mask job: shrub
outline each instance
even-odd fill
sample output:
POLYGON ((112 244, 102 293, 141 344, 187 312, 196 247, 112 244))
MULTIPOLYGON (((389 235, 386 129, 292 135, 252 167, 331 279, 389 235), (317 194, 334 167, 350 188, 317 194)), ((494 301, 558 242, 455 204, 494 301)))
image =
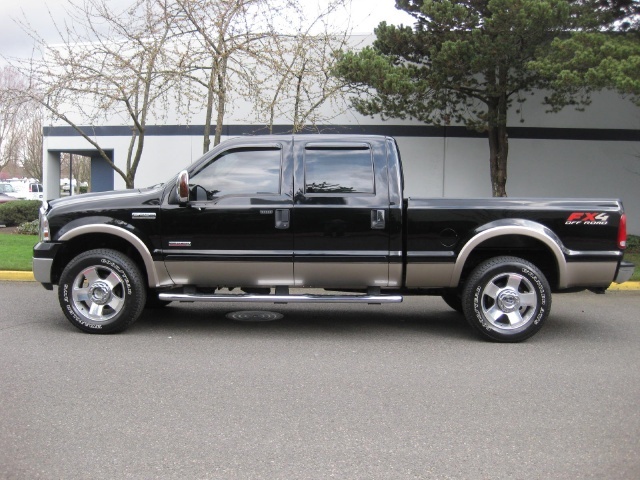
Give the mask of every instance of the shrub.
POLYGON ((627 239, 627 247, 626 251, 629 253, 640 253, 640 237, 638 236, 633 235, 629 235, 627 239))
POLYGON ((17 229, 17 233, 25 235, 39 235, 39 220, 36 219, 30 222, 22 223, 17 229))
POLYGON ((0 204, 0 221, 7 226, 15 226, 26 222, 30 222, 38 219, 38 214, 41 204, 41 200, 19 200, 0 204))

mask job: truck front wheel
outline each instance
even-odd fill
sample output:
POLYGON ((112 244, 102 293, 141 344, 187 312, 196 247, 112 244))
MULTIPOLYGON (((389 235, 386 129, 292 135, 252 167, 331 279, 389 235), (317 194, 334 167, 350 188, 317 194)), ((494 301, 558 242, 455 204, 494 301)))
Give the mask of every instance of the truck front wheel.
POLYGON ((134 262, 122 253, 108 249, 98 249, 85 252, 74 258, 66 267, 61 275, 58 291, 59 302, 68 320, 76 327, 83 331, 91 333, 114 333, 124 330, 139 317, 145 305, 146 297, 146 290, 142 274, 134 262))
POLYGON ((551 305, 551 294, 549 285, 545 277, 539 269, 529 262, 520 258, 503 256, 491 259, 482 263, 473 270, 464 287, 462 298, 464 314, 470 324, 484 337, 494 341, 507 342, 519 342, 532 336, 540 329, 549 314, 551 305))

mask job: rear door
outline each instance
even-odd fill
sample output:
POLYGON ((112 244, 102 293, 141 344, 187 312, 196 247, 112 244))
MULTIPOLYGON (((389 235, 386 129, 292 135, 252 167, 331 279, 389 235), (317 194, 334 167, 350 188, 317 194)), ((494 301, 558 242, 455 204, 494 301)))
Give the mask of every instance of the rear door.
POLYGON ((327 141, 314 141, 313 136, 295 140, 294 149, 295 153, 294 202, 292 225, 294 233, 294 273, 296 286, 356 288, 389 286, 389 206, 386 153, 384 141, 374 139, 354 142, 343 139, 327 141))

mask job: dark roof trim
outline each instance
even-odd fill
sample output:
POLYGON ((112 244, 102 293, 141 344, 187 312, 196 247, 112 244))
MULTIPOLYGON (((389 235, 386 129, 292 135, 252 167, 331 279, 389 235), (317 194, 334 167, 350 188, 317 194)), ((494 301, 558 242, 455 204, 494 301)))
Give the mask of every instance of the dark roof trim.
MULTIPOLYGON (((302 133, 358 134, 389 135, 395 137, 436 137, 459 138, 485 138, 486 134, 458 126, 441 127, 433 126, 387 125, 324 125, 306 129, 302 133)), ((575 140, 626 141, 640 141, 640 130, 634 129, 557 128, 519 127, 508 127, 510 139, 575 140)), ((147 127, 146 136, 202 136, 204 132, 204 125, 154 125, 147 127)), ((104 126, 98 127, 82 126, 83 131, 91 136, 131 136, 131 126, 104 126)), ((256 135, 270 134, 267 127, 250 125, 224 125, 223 136, 256 135)), ((75 136, 79 135, 72 127, 66 126, 44 127, 44 135, 51 137, 75 136)), ((272 134, 284 134, 291 133, 291 125, 274 125, 272 134)))

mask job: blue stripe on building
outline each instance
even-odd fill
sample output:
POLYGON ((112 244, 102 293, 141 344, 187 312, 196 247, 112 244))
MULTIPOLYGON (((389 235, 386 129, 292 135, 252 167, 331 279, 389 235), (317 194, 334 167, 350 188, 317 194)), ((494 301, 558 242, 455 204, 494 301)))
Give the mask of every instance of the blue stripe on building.
MULTIPOLYGON (((386 135, 397 137, 476 138, 486 138, 486 133, 472 130, 459 126, 444 127, 411 125, 323 125, 305 129, 301 133, 361 134, 386 135)), ((640 141, 640 130, 634 129, 555 128, 521 127, 508 127, 508 134, 511 139, 568 140, 623 141, 640 141)), ((146 128, 146 136, 202 136, 204 132, 204 125, 151 125, 146 128)), ((81 130, 90 136, 102 137, 109 136, 131 136, 132 129, 128 126, 102 126, 98 127, 82 126, 81 130)), ((271 133, 266 126, 238 125, 223 126, 223 136, 262 135, 271 133)), ((58 126, 43 128, 45 137, 66 137, 79 136, 78 132, 71 126, 58 126)), ((292 125, 273 125, 272 134, 291 134, 292 125)))

